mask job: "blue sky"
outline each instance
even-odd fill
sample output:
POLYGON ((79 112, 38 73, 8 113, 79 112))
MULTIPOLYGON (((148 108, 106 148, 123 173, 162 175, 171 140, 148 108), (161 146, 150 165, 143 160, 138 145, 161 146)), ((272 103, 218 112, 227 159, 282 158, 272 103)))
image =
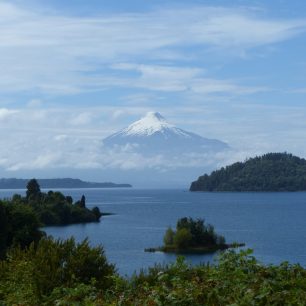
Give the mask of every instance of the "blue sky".
MULTIPOLYGON (((101 147, 101 139, 123 127, 150 111, 158 111, 174 124, 208 138, 216 138, 227 142, 235 149, 235 153, 215 163, 216 166, 255 155, 271 151, 286 151, 306 157, 306 73, 306 1, 135 1, 28 0, 24 1, 0 1, 0 125, 1 129, 0 176, 62 175, 72 173, 76 176, 84 170, 88 179, 91 169, 119 168, 124 170, 130 167, 145 169, 147 162, 125 164, 126 156, 105 156, 101 147)), ((199 160, 198 169, 205 166, 199 160)))

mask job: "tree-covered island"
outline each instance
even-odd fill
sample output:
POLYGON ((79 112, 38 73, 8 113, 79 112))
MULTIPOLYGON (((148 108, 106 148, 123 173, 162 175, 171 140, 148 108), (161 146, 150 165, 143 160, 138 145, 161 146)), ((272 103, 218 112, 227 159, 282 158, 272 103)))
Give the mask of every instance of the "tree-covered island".
POLYGON ((287 153, 269 153, 264 155, 249 159, 244 162, 237 162, 233 164, 212 172, 210 175, 205 174, 192 183, 190 187, 190 191, 231 191, 235 192, 252 191, 264 192, 283 191, 306 191, 306 160, 287 153))
POLYGON ((219 235, 215 232, 214 227, 210 224, 206 225, 204 219, 195 219, 185 217, 178 220, 176 226, 175 232, 170 226, 167 230, 164 236, 164 244, 162 247, 152 248, 145 249, 146 252, 152 252, 159 251, 168 253, 195 254, 201 254, 210 253, 214 252, 218 250, 224 250, 229 248, 234 247, 244 246, 244 244, 239 244, 235 243, 231 244, 226 244, 224 236, 219 235))

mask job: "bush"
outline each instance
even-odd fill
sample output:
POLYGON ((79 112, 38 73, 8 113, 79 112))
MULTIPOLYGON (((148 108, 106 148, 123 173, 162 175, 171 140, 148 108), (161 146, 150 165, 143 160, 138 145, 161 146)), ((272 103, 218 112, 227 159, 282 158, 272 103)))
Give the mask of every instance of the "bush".
POLYGON ((173 228, 169 227, 166 232, 164 236, 164 245, 168 245, 169 246, 174 244, 174 238, 175 232, 171 229, 173 228))
POLYGON ((180 228, 182 229, 178 229, 174 237, 174 245, 179 249, 185 249, 191 246, 192 239, 192 235, 188 229, 186 228, 180 228))
POLYGON ((47 297, 58 288, 73 288, 81 284, 90 285, 94 283, 96 289, 107 290, 112 284, 112 277, 115 272, 114 266, 108 263, 102 247, 90 247, 87 239, 78 244, 72 238, 65 241, 57 240, 49 237, 41 239, 37 245, 32 244, 24 250, 18 247, 11 249, 8 253, 7 260, 0 263, 0 300, 3 299, 10 305, 15 303, 25 305, 40 305, 46 295, 47 297))
POLYGON ((23 204, 17 203, 5 202, 1 201, 0 204, 0 218, 1 223, 0 227, 2 227, 1 232, 0 238, 1 246, 0 252, 4 253, 6 248, 12 245, 19 245, 23 248, 27 246, 32 242, 36 242, 45 234, 38 229, 42 225, 39 220, 33 209, 29 206, 23 204))
POLYGON ((147 273, 143 272, 112 292, 105 304, 94 304, 97 305, 121 305, 130 306, 139 305, 196 306, 235 305, 252 305, 256 306, 275 305, 305 305, 306 297, 306 271, 301 266, 284 263, 278 266, 265 266, 259 263, 252 255, 250 249, 239 253, 232 251, 223 252, 216 265, 201 265, 192 267, 185 262, 182 257, 178 257, 177 262, 167 266, 151 268, 147 273))

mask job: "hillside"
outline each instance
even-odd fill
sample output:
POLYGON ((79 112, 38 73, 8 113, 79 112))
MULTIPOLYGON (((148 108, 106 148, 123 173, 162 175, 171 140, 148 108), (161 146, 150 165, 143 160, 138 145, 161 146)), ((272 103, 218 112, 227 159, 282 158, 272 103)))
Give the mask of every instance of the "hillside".
MULTIPOLYGON (((109 182, 100 183, 94 182, 89 182, 83 181, 79 179, 65 178, 56 178, 54 179, 36 179, 41 187, 42 188, 52 188, 50 189, 57 188, 106 188, 129 187, 133 187, 129 184, 117 184, 109 182)), ((25 189, 29 179, 5 178, 0 178, 0 189, 25 189)))
POLYGON ((238 162, 219 170, 214 171, 209 175, 206 174, 199 177, 197 181, 191 182, 190 191, 275 191, 306 191, 306 160, 287 153, 269 153, 262 156, 248 159, 244 162, 238 162))

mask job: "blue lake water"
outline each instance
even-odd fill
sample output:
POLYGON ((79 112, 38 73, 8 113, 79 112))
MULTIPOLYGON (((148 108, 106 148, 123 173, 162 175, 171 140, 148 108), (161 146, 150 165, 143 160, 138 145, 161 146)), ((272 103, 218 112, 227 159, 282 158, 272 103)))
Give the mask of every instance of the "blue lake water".
MULTIPOLYGON (((120 275, 130 275, 135 271, 152 266, 156 263, 167 263, 175 261, 175 255, 159 253, 145 253, 144 248, 161 246, 164 233, 168 226, 174 227, 178 218, 188 216, 196 218, 204 218, 209 223, 213 224, 217 232, 224 235, 228 242, 245 242, 247 247, 254 249, 255 256, 264 263, 279 263, 283 261, 288 261, 292 263, 299 263, 306 266, 306 192, 292 193, 192 193, 185 190, 159 190, 125 189, 61 189, 60 191, 67 195, 72 195, 75 201, 85 194, 88 207, 98 206, 101 211, 114 213, 115 215, 102 217, 100 223, 44 228, 47 233, 59 238, 66 238, 73 236, 79 241, 88 237, 92 245, 102 244, 104 248, 109 261, 115 263, 120 275)), ((212 261, 214 255, 193 255, 186 258, 193 263, 212 261)), ((9 197, 14 193, 20 193, 24 191, 0 190, 0 197, 9 197)))

